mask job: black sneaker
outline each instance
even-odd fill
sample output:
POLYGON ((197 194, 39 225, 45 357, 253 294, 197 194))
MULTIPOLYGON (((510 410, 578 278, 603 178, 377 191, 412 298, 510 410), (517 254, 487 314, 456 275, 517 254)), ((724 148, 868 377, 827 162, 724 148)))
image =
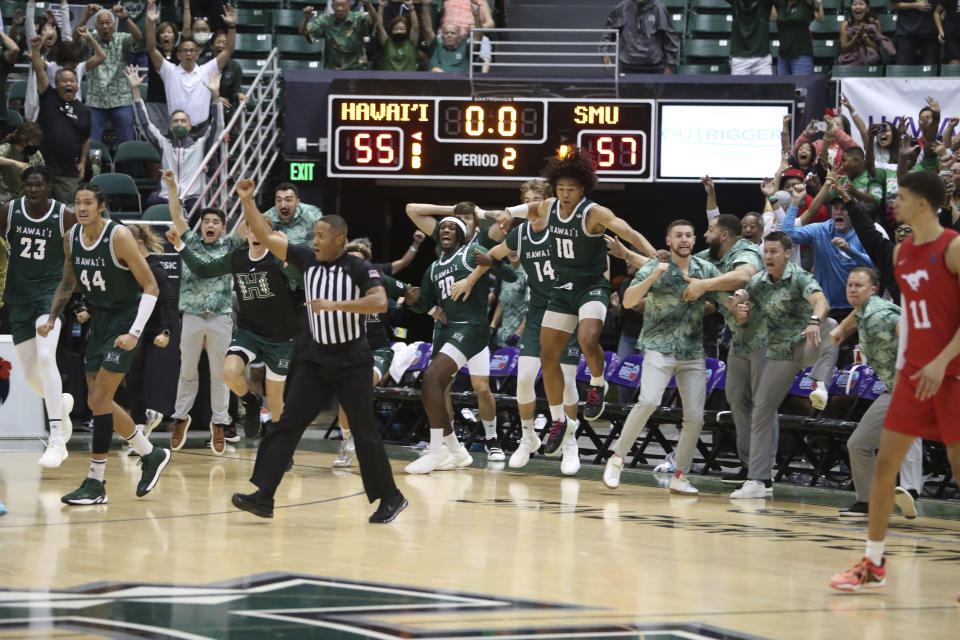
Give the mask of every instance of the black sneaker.
POLYGON ((392 521, 402 510, 408 506, 408 502, 402 494, 398 493, 397 495, 389 498, 382 498, 376 511, 369 518, 369 523, 387 523, 392 521))
POLYGON ((136 493, 137 497, 143 497, 153 489, 158 481, 160 473, 170 461, 171 455, 170 450, 160 447, 155 447, 151 453, 141 457, 138 463, 142 469, 141 479, 137 486, 136 493))
POLYGON ((839 516, 852 517, 867 517, 869 513, 869 503, 858 501, 848 507, 839 509, 838 514, 839 516))
POLYGON ((245 438, 251 438, 262 437, 260 419, 260 414, 263 403, 263 398, 255 394, 256 398, 256 402, 251 403, 243 402, 245 410, 244 425, 243 424, 245 438))
POLYGON ((274 500, 263 500, 256 491, 254 494, 245 494, 235 493, 232 497, 232 503, 236 508, 246 511, 262 518, 273 518, 273 514, 274 500))
POLYGON ((723 474, 721 477, 721 482, 731 484, 735 484, 740 485, 744 482, 749 479, 747 475, 747 467, 743 466, 738 472, 729 474, 723 474))
POLYGON ((62 497, 61 502, 70 505, 84 505, 107 504, 108 500, 105 491, 105 482, 87 477, 78 489, 62 497))
POLYGON ((563 419, 553 422, 548 432, 544 446, 544 453, 548 456, 554 455, 560 450, 560 446, 569 434, 575 431, 577 423, 570 420, 565 415, 563 419))
POLYGON ((603 413, 605 406, 605 396, 608 389, 608 385, 605 380, 602 386, 588 386, 587 397, 584 405, 583 414, 584 418, 588 421, 593 421, 599 418, 603 413))
POLYGON ((234 427, 230 426, 231 427, 225 427, 224 430, 225 441, 228 443, 235 443, 240 441, 240 437, 234 427))

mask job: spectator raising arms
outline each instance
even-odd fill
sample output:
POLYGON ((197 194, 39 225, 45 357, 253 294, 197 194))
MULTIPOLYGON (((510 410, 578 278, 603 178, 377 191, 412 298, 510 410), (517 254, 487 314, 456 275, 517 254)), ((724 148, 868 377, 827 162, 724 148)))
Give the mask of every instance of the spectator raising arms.
MULTIPOLYGON (((668 12, 661 0, 622 0, 614 9, 608 17, 605 28, 619 31, 620 53, 619 65, 621 71, 637 73, 672 74, 678 59, 680 38, 674 29, 668 12)), ((611 58, 608 54, 603 56, 603 64, 611 64, 611 58)), ((604 36, 605 41, 613 42, 613 36, 609 34, 604 36)))
MULTIPOLYGON (((441 28, 440 41, 437 40, 437 35, 433 30, 430 8, 431 0, 424 0, 423 22, 424 40, 427 46, 430 57, 427 68, 431 71, 438 72, 467 72, 470 64, 470 40, 461 36, 459 28, 454 23, 447 23, 441 28)), ((475 26, 480 27, 482 23, 481 15, 476 5, 474 14, 475 26)), ((490 52, 484 49, 482 40, 480 57, 489 62, 490 52)))
POLYGON ((381 1, 376 16, 376 26, 378 39, 384 50, 382 57, 379 63, 379 69, 386 71, 417 71, 417 42, 419 42, 419 20, 417 14, 413 9, 412 0, 404 0, 403 5, 409 9, 405 15, 393 18, 386 29, 384 25, 384 13, 386 2, 381 1))
POLYGON ((5 141, 0 146, 0 202, 6 202, 22 195, 22 172, 30 166, 44 165, 43 156, 39 149, 44 136, 41 128, 35 122, 24 122, 6 137, 5 141))
POLYGON ((897 14, 896 27, 894 37, 896 45, 896 64, 911 65, 921 64, 926 65, 934 65, 938 64, 939 50, 938 34, 932 13, 935 6, 928 0, 906 2, 892 2, 891 7, 897 14))
POLYGON ((770 54, 769 29, 769 18, 773 0, 727 0, 733 11, 730 51, 732 75, 772 75, 772 58, 770 54))
POLYGON ((841 54, 837 58, 837 65, 875 65, 881 61, 879 49, 881 45, 890 55, 895 55, 896 51, 891 41, 883 35, 879 21, 872 13, 867 0, 853 0, 850 9, 850 17, 841 24, 840 37, 841 54))
POLYGON ((777 75, 808 75, 813 73, 813 55, 812 40, 809 28, 811 21, 815 19, 819 22, 824 22, 824 11, 822 0, 816 0, 816 8, 814 8, 814 0, 777 0, 771 12, 771 20, 777 22, 780 42, 777 64, 777 75))
POLYGON ((325 44, 323 60, 325 69, 345 70, 366 68, 364 38, 368 36, 373 23, 371 16, 375 13, 369 0, 363 0, 368 12, 350 11, 350 0, 332 0, 333 13, 313 16, 315 12, 312 6, 303 7, 303 18, 299 27, 299 33, 305 35, 310 42, 323 40, 325 44))
POLYGON ((934 13, 933 17, 938 34, 938 42, 944 45, 944 60, 953 65, 960 65, 960 5, 954 0, 938 0, 938 4, 934 13))

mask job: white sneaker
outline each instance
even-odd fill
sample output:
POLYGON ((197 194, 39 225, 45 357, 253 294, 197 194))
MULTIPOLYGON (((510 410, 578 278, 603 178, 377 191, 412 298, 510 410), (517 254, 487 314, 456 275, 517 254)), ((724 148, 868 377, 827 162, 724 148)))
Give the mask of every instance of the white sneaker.
POLYGON ((915 501, 911 493, 902 487, 898 486, 895 490, 894 502, 896 506, 900 508, 902 514, 908 519, 915 519, 918 513, 915 501))
POLYGON ((50 441, 45 450, 38 461, 41 466, 47 468, 56 468, 60 466, 63 461, 67 459, 68 455, 65 445, 62 441, 50 441))
POLYGON ((569 437, 565 443, 561 446, 562 450, 562 458, 560 467, 562 474, 570 476, 574 475, 579 471, 581 464, 578 445, 575 437, 569 437))
POLYGON ((541 443, 540 438, 534 433, 522 437, 517 448, 511 456, 508 464, 512 468, 522 468, 528 463, 531 455, 540 449, 541 443))
POLYGON ((547 418, 544 414, 540 414, 535 417, 534 427, 535 431, 539 433, 547 426, 548 422, 547 418))
POLYGON ((430 449, 419 458, 406 466, 404 471, 410 474, 426 474, 439 469, 439 467, 450 462, 451 454, 445 449, 430 449))
POLYGON ((603 476, 603 483, 609 488, 614 489, 618 487, 620 483, 620 478, 624 463, 623 458, 614 453, 607 461, 603 476))
POLYGON ((472 465, 473 459, 467 449, 461 443, 458 450, 450 452, 451 459, 453 466, 452 468, 464 468, 472 465))
POLYGON ((767 497, 772 497, 773 492, 772 487, 769 488, 765 487, 763 482, 752 480, 746 480, 740 488, 734 491, 730 495, 730 499, 763 499, 767 497))
POLYGON ((817 410, 822 410, 826 407, 828 400, 828 395, 827 388, 824 382, 818 381, 817 380, 815 389, 811 393, 809 397, 813 408, 817 410))
POLYGON ((163 418, 163 414, 157 411, 148 408, 145 411, 146 420, 143 431, 144 436, 148 438, 152 432, 159 424, 163 418))
POLYGON ((61 432, 63 436, 64 445, 71 439, 73 430, 72 420, 70 414, 74 405, 74 400, 72 395, 68 393, 62 393, 62 411, 61 432))
POLYGON ((342 441, 340 447, 338 457, 333 461, 332 466, 335 468, 349 467, 353 462, 355 458, 355 446, 353 438, 351 437, 342 441))
POLYGON ((696 495, 700 492, 689 482, 687 476, 681 472, 678 474, 675 473, 670 482, 669 488, 670 492, 683 495, 696 495))

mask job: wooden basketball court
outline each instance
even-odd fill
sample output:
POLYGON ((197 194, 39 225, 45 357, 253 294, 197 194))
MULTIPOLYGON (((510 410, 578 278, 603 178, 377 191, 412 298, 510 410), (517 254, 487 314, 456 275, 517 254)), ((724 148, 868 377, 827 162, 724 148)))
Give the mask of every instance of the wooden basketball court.
MULTIPOLYGON (((228 500, 233 491, 248 491, 255 449, 241 448, 219 458, 203 448, 178 451, 154 492, 139 500, 133 494, 140 473, 134 458, 113 452, 107 467, 108 506, 65 507, 58 498, 78 485, 87 471, 87 454, 75 450, 60 469, 41 470, 35 452, 0 452, 0 495, 10 511, 0 522, 0 638, 232 638, 255 639, 292 638, 556 638, 956 638, 960 624, 960 522, 940 518, 894 519, 888 544, 889 581, 883 590, 847 595, 828 588, 830 575, 849 566, 862 553, 865 522, 836 518, 836 508, 781 500, 731 502, 716 483, 694 482, 715 492, 695 498, 672 496, 661 487, 626 484, 611 492, 598 480, 602 469, 586 464, 577 478, 559 477, 554 461, 530 462, 531 473, 487 468, 481 454, 470 469, 412 477, 401 472, 411 452, 391 449, 398 483, 411 505, 390 525, 366 524, 373 507, 364 499, 357 470, 333 470, 329 451, 300 451, 278 494, 275 519, 262 520, 234 509, 228 500)), ((624 482, 656 484, 656 475, 628 471, 624 482)))

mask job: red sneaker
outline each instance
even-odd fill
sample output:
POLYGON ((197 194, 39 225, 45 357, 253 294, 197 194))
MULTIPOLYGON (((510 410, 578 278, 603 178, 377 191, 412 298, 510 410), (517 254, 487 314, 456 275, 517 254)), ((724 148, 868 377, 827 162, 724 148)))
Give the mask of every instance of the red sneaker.
POLYGON ((862 587, 871 588, 878 588, 884 586, 886 574, 885 559, 878 567, 867 558, 863 557, 853 568, 845 572, 836 574, 831 578, 830 585, 834 589, 853 592, 858 590, 862 587))

